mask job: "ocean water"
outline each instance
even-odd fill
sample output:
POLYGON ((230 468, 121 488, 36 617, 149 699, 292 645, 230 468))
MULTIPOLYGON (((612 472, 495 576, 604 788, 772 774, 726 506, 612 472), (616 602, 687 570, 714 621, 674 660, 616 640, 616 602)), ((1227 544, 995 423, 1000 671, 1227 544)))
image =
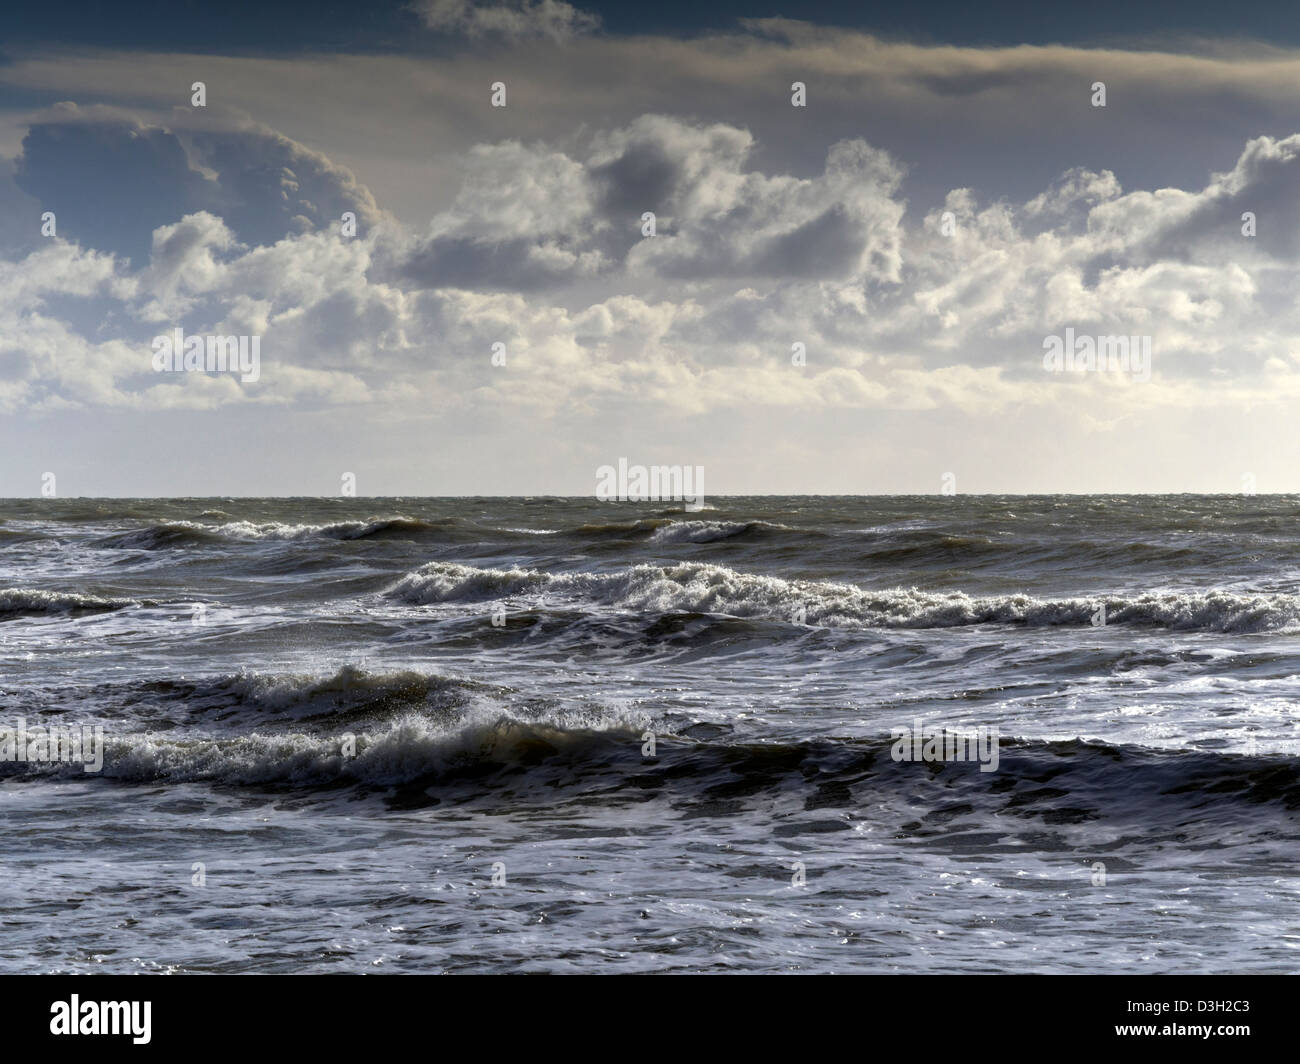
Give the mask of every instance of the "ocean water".
POLYGON ((1295 972, 1300 955, 1300 680, 1300 496, 717 498, 707 510, 575 499, 10 500, 0 503, 0 726, 16 751, 52 727, 103 729, 103 766, 34 759, 0 761, 0 972, 1295 972), (996 738, 998 761, 896 760, 895 731, 917 723, 996 738))

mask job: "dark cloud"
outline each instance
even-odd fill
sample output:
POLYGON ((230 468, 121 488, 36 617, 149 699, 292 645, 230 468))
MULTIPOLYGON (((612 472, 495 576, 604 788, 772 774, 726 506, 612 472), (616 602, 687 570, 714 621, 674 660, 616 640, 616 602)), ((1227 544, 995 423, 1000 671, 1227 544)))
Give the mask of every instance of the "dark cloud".
POLYGON ((360 228, 379 220, 379 211, 372 196, 348 171, 276 132, 257 128, 228 130, 166 129, 66 108, 66 116, 32 125, 24 140, 14 176, 18 187, 58 217, 60 235, 88 246, 126 256, 138 265, 147 260, 153 230, 202 210, 221 217, 243 244, 269 244, 289 234, 335 224, 346 209, 356 212, 360 228))
MULTIPOLYGON (((553 245, 554 254, 549 257, 541 253, 545 250, 536 240, 525 237, 502 240, 480 240, 470 237, 438 237, 417 244, 402 260, 394 264, 395 274, 422 288, 449 287, 488 290, 533 291, 566 283, 577 278, 578 262, 573 254, 553 245)), ((388 273, 381 264, 376 276, 388 273)))
POLYGON ((35 249, 41 239, 40 230, 40 215, 42 211, 39 201, 22 190, 15 180, 15 166, 11 160, 0 158, 0 219, 5 219, 5 224, 0 225, 0 255, 11 258, 16 258, 35 249))
POLYGON ((56 212, 60 235, 90 247, 117 252, 142 265, 147 258, 153 229, 202 208, 210 202, 214 191, 207 179, 190 167, 183 145, 172 133, 120 120, 76 121, 43 122, 30 127, 18 159, 15 180, 21 189, 40 203, 42 209, 56 212))
POLYGON ((895 196, 902 171, 889 156, 856 139, 832 145, 822 173, 810 178, 765 174, 747 166, 754 140, 746 130, 722 124, 703 126, 661 115, 647 115, 620 129, 595 136, 586 153, 562 154, 542 146, 527 148, 516 142, 480 151, 453 208, 433 220, 431 235, 414 242, 391 263, 391 272, 421 286, 527 291, 631 273, 670 280, 851 278, 864 270, 873 277, 894 280, 898 269, 902 204, 895 196), (654 236, 642 233, 642 216, 649 211, 657 216, 654 236), (558 188, 541 194, 539 175, 548 175, 558 188))
POLYGON ((270 130, 250 129, 213 132, 196 130, 185 133, 195 163, 217 173, 210 210, 222 217, 244 243, 266 244, 303 229, 322 229, 338 223, 345 210, 356 214, 360 231, 378 221, 380 212, 369 190, 359 184, 350 172, 287 137, 270 130))

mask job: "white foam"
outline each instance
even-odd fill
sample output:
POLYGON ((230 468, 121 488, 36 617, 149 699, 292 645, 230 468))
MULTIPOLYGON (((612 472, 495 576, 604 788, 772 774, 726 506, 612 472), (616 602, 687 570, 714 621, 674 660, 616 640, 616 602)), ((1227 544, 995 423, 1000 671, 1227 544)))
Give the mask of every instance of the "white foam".
POLYGON ((1041 599, 1025 594, 977 597, 958 592, 934 593, 911 588, 868 590, 844 583, 792 580, 742 572, 707 563, 685 563, 673 566, 639 565, 611 573, 549 573, 531 569, 485 569, 437 561, 406 575, 384 593, 390 597, 416 605, 498 599, 533 594, 654 612, 704 612, 787 621, 801 608, 806 624, 850 628, 936 628, 988 624, 1012 624, 1033 626, 1090 625, 1095 612, 1104 601, 1107 624, 1145 624, 1179 629, 1236 632, 1300 630, 1300 596, 1285 594, 1249 594, 1220 591, 1151 593, 1132 597, 1041 599))
POLYGON ((109 611, 140 604, 137 600, 126 598, 105 598, 100 596, 19 588, 0 589, 0 616, 7 613, 30 614, 63 613, 78 610, 90 610, 109 611))

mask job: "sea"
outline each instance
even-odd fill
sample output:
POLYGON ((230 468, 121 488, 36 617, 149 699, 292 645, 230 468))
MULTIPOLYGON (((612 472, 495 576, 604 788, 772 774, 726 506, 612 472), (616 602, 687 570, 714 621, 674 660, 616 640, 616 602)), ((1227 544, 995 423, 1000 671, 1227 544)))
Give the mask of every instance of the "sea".
POLYGON ((0 505, 0 973, 1283 973, 1300 965, 1300 495, 870 497, 772 496, 715 498, 704 508, 572 498, 16 499, 0 505))

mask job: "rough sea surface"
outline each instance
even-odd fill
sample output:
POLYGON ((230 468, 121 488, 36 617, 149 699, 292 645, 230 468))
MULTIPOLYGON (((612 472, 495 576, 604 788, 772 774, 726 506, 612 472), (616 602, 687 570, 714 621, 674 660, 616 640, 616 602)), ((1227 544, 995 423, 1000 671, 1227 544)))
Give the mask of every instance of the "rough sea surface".
POLYGON ((704 510, 571 499, 12 500, 0 503, 0 731, 100 724, 107 738, 102 772, 64 763, 0 761, 0 972, 1294 972, 1300 965, 1300 496, 719 498, 704 510), (894 761, 890 732, 918 721, 959 731, 998 728, 1000 763, 894 761))

